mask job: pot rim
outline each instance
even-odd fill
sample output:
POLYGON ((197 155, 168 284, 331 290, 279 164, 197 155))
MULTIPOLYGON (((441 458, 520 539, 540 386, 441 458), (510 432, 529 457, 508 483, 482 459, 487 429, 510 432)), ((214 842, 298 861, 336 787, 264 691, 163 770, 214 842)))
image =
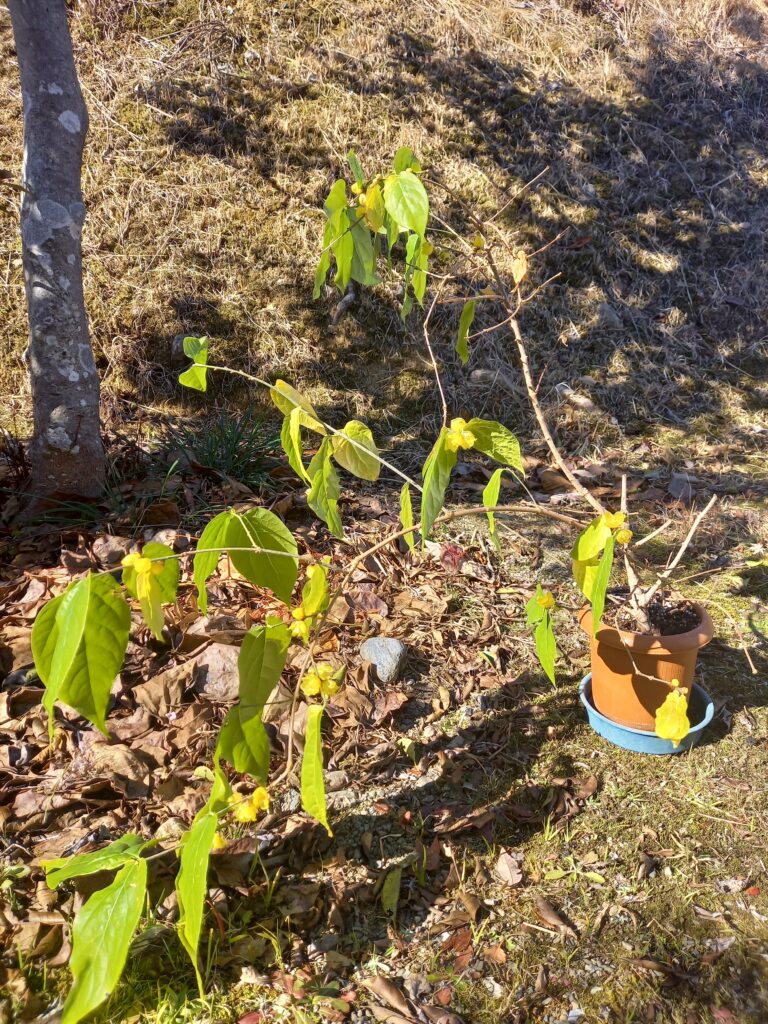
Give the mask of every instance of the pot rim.
MULTIPOLYGON (((701 616, 701 621, 696 627, 684 633, 661 636, 657 634, 643 634, 602 625, 597 631, 596 640, 610 647, 620 649, 628 648, 634 652, 660 655, 676 653, 704 647, 712 640, 714 633, 714 624, 705 607, 695 602, 694 606, 701 616)), ((592 610, 588 604, 579 612, 578 619, 581 627, 592 639, 592 610)))

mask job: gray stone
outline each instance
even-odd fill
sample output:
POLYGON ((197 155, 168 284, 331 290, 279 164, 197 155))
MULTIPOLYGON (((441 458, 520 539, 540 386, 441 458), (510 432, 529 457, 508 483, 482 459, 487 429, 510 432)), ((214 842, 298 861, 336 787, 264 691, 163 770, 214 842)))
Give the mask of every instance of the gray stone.
POLYGON ((361 645, 360 652, 362 658, 372 663, 375 668, 379 681, 385 684, 393 683, 398 680, 401 674, 407 653, 407 647, 402 641, 389 637, 373 637, 368 639, 361 645))
POLYGON ((229 645, 214 643, 209 646, 194 660, 193 677, 194 688, 197 693, 214 702, 231 703, 237 700, 239 693, 239 678, 237 665, 239 653, 239 648, 229 645))

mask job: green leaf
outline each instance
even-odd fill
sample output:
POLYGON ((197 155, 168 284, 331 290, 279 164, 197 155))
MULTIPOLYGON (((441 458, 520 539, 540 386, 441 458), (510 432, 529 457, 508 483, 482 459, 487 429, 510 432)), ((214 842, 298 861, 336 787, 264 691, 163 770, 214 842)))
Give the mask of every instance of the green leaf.
POLYGON ((227 525, 226 542, 232 562, 239 573, 256 586, 270 589, 282 602, 289 603, 298 574, 298 548, 291 532, 275 514, 264 508, 253 508, 244 513, 233 511, 227 525), (238 550, 249 546, 259 550, 248 551, 238 550), (283 555, 270 552, 286 552, 283 555))
POLYGON ((333 214, 347 207, 347 186, 344 179, 337 179, 330 191, 324 205, 324 210, 327 216, 331 218, 333 214))
POLYGON ((421 237, 425 236, 429 211, 429 200, 425 189, 419 178, 409 168, 388 176, 384 184, 384 201, 387 212, 395 221, 400 229, 414 232, 421 237))
POLYGON ((192 389, 205 392, 207 388, 207 371, 209 338, 205 337, 200 338, 188 337, 183 340, 184 353, 193 360, 193 365, 179 375, 179 383, 192 389))
POLYGON ((310 507, 326 524, 333 535, 343 539, 343 528, 337 507, 340 494, 340 485, 338 476, 331 462, 332 443, 330 438, 326 437, 310 463, 308 473, 312 483, 307 492, 307 501, 310 507))
POLYGON ((473 418, 468 422, 468 429, 474 434, 476 439, 473 447, 497 461, 513 468, 523 476, 525 475, 524 465, 522 459, 519 441, 506 427, 495 421, 473 418))
POLYGON ((44 606, 34 623, 31 640, 35 667, 46 688, 43 704, 49 714, 49 734, 53 734, 53 708, 57 699, 73 708, 106 734, 105 718, 112 686, 122 666, 127 647, 131 620, 130 609, 115 579, 110 575, 89 575, 69 587, 67 591, 44 606))
POLYGON ((86 876, 99 872, 113 870, 123 866, 126 862, 137 857, 148 844, 141 836, 134 834, 127 834, 101 849, 83 854, 43 861, 42 866, 46 873, 46 881, 49 887, 53 889, 72 878, 86 876))
POLYGON ((346 209, 335 212, 332 219, 334 238, 331 245, 331 250, 336 260, 337 269, 334 281, 341 291, 345 291, 349 282, 352 271, 352 264, 355 248, 351 230, 351 222, 346 209))
POLYGON ((527 625, 534 625, 542 620, 546 610, 538 600, 544 596, 544 592, 540 584, 537 584, 535 593, 526 604, 525 608, 527 625))
POLYGON ((284 417, 281 433, 281 441, 283 449, 288 459, 289 464, 299 477, 309 483, 309 477, 303 462, 303 449, 301 437, 301 426, 302 416, 307 414, 300 407, 296 406, 291 410, 290 414, 284 417))
POLYGON ((310 704, 307 709, 307 720, 305 742, 301 770, 301 798, 302 808, 325 828, 329 835, 333 835, 328 824, 324 781, 321 726, 324 707, 320 704, 310 704))
POLYGON ((328 221, 325 225, 322 242, 322 251, 316 268, 314 280, 312 297, 314 301, 320 297, 323 285, 326 281, 327 275, 331 265, 331 255, 330 246, 334 237, 332 221, 328 221))
POLYGON ((456 344, 456 351, 463 365, 466 365, 469 359, 468 336, 469 331, 474 319, 476 303, 475 300, 469 300, 464 304, 460 318, 459 326, 456 344))
POLYGON ((382 886, 380 898, 382 908, 392 919, 393 923, 396 922, 400 893, 402 873, 402 866, 394 866, 387 873, 382 886))
POLYGON ((215 517, 208 523, 198 541, 197 548, 193 561, 193 578, 198 592, 197 603, 201 614, 205 615, 207 611, 207 594, 205 588, 205 584, 217 567, 222 551, 226 544, 227 532, 232 513, 227 509, 215 517))
POLYGON ((573 560, 581 562, 588 562, 597 557, 604 548, 608 538, 612 535, 612 531, 605 523, 602 516, 598 516, 581 533, 574 544, 571 554, 573 560))
MULTIPOLYGON (((426 272, 428 264, 427 243, 417 235, 412 233, 408 238, 406 246, 406 266, 405 285, 407 298, 407 289, 410 282, 415 298, 422 306, 426 289, 427 277, 426 272)), ((404 320, 409 308, 404 301, 401 316, 404 320)))
POLYGON ((349 472, 361 479, 375 481, 379 477, 381 465, 378 455, 379 451, 374 441, 371 430, 362 422, 355 420, 349 420, 341 433, 332 436, 333 455, 337 463, 349 472))
MULTIPOLYGON (((174 603, 176 599, 180 574, 178 558, 170 547, 164 544, 156 542, 149 542, 142 547, 141 555, 152 560, 162 560, 162 572, 155 577, 160 588, 162 604, 174 603)), ((127 585, 124 571, 123 582, 127 585)))
POLYGON ((317 563, 307 568, 307 580, 302 589, 301 607, 307 619, 325 611, 328 606, 330 598, 328 586, 328 567, 322 563, 317 563))
POLYGON ((606 542, 592 586, 591 600, 593 623, 593 635, 595 637, 600 626, 613 562, 614 548, 614 538, 611 534, 606 542))
MULTIPOLYGON (((408 529, 414 526, 412 503, 409 485, 406 481, 401 489, 400 496, 400 521, 403 528, 408 529)), ((405 540, 410 550, 414 550, 415 544, 413 531, 404 534, 405 540)))
POLYGON ((179 908, 178 931, 180 940, 194 967, 201 997, 203 993, 203 985, 198 962, 198 950, 203 919, 204 902, 207 889, 207 880, 210 851, 219 820, 216 813, 205 813, 197 816, 191 827, 183 836, 180 855, 180 865, 175 884, 179 908))
POLYGON ((351 278, 366 286, 374 286, 381 282, 375 271, 375 255, 373 241, 373 237, 364 217, 359 218, 354 209, 349 209, 346 214, 350 228, 350 233, 354 246, 350 271, 351 278))
POLYGON ((447 429, 443 427, 437 440, 424 465, 423 472, 423 490, 421 504, 421 522, 422 544, 426 541, 434 523, 443 507, 444 501, 452 470, 456 464, 457 453, 446 448, 447 429))
POLYGON ((301 425, 322 434, 326 433, 325 427, 321 423, 317 414, 309 400, 284 380, 278 379, 270 389, 270 396, 274 404, 285 416, 289 416, 294 408, 299 407, 306 415, 301 415, 301 425))
POLYGON ((350 149, 347 154, 347 160, 358 185, 363 185, 365 181, 365 176, 359 160, 354 150, 350 149))
POLYGON ((483 505, 487 510, 490 537, 498 554, 501 554, 501 547, 498 538, 495 526, 495 514, 491 509, 498 505, 502 475, 506 470, 502 467, 495 470, 482 493, 482 501, 483 505))
POLYGON ((366 192, 365 216, 367 222, 373 231, 379 233, 384 226, 386 215, 381 188, 377 182, 369 186, 366 192))
POLYGON ((592 871, 588 871, 584 873, 585 877, 591 881, 597 884, 606 884, 606 878, 597 872, 592 871))
POLYGON ((130 943, 141 916, 146 895, 147 861, 138 857, 122 867, 111 884, 95 893, 89 898, 76 917, 72 929, 72 951, 69 964, 74 980, 62 1011, 62 1024, 77 1024, 108 998, 119 980, 127 959, 130 943))
POLYGON ((558 654, 549 610, 543 610, 544 614, 536 627, 534 634, 535 646, 537 657, 545 673, 552 683, 555 684, 555 662, 558 654))
POLYGON ((290 639, 288 628, 281 620, 274 620, 263 626, 253 627, 244 637, 238 660, 239 684, 239 703, 230 710, 222 726, 217 743, 215 759, 222 757, 238 772, 250 774, 266 785, 269 769, 270 749, 268 736, 262 722, 263 708, 279 680, 283 670, 290 639))
POLYGON ((567 876, 571 872, 561 869, 553 869, 546 872, 543 879, 550 881, 555 880, 559 880, 567 876))
POLYGON ((394 171, 397 173, 407 170, 411 170, 415 172, 421 171, 421 165, 410 147, 404 146, 397 150, 394 159, 394 171))

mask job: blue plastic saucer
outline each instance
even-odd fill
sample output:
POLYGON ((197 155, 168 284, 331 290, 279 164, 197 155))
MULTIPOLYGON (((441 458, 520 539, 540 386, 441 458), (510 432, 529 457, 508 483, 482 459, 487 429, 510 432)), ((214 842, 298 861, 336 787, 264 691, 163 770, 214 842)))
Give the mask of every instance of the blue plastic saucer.
POLYGON ((689 705, 689 717, 694 724, 686 737, 676 746, 669 740, 661 739, 654 733, 618 724, 601 714, 592 703, 591 672, 581 682, 579 688, 580 698, 586 709, 590 724, 596 732, 611 743, 624 749, 640 753, 658 755, 667 755, 678 754, 690 749, 697 744, 714 715, 714 704, 711 698, 701 686, 694 684, 689 705))

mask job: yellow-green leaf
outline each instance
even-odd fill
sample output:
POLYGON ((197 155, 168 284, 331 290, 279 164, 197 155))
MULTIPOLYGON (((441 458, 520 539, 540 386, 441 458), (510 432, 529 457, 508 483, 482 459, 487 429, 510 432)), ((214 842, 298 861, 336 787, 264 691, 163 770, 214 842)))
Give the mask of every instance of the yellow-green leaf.
POLYGON ((191 828, 183 835, 180 856, 180 865, 175 884, 179 909, 178 932, 179 938, 193 965, 201 997, 203 996, 203 984, 198 961, 198 949, 202 927, 210 851, 219 821, 218 814, 208 812, 196 817, 191 828))
POLYGON ((322 434, 326 433, 325 427, 321 423, 317 414, 309 400, 289 384, 279 378, 270 389, 270 396, 273 402, 284 415, 288 416, 295 407, 302 409, 306 415, 301 417, 301 425, 322 434))
POLYGON ((193 365, 179 375, 179 383, 194 390, 207 391, 207 368, 209 339, 205 337, 200 338, 188 337, 183 340, 184 353, 193 360, 193 365))
POLYGON ((62 1024, 77 1024, 105 1001, 116 986, 126 963, 131 940, 141 917, 146 895, 147 861, 137 856, 121 868, 110 885, 97 891, 90 897, 76 916, 72 931, 72 951, 69 964, 73 977, 73 984, 62 1010, 62 1024))
POLYGON ((592 581, 591 590, 591 599, 593 623, 593 636, 596 635, 601 623, 614 555, 614 539, 611 534, 606 541, 603 553, 592 581))
POLYGON ((426 541, 437 517, 442 509, 451 473, 457 461, 457 453, 448 449, 446 445, 447 429, 443 427, 433 448, 424 465, 423 474, 423 490, 421 504, 421 522, 422 544, 426 541))
POLYGON ((307 721, 304 750, 301 769, 301 798, 302 808, 325 828, 329 835, 333 835, 328 823, 323 770, 322 738, 321 729, 323 709, 322 704, 310 704, 307 709, 307 721))
POLYGON ((333 535, 339 538, 343 538, 343 528, 337 507, 340 494, 340 485, 338 476, 331 462, 331 440, 326 436, 308 468, 308 473, 312 483, 307 492, 307 501, 310 507, 326 524, 333 535))
POLYGON ((482 493, 482 501, 484 506, 487 510, 490 537, 498 554, 501 554, 501 548, 498 538, 495 525, 495 515, 492 509, 498 505, 502 475, 506 470, 502 467, 494 471, 488 483, 482 493))
POLYGON ((408 530, 404 535, 405 541, 411 551, 415 548, 415 544, 413 532, 410 528, 414 526, 412 503, 409 484, 406 481, 401 489, 400 496, 400 521, 403 529, 408 530))
POLYGON ((456 344, 456 351, 463 365, 466 365, 469 359, 468 336, 469 331, 474 319, 476 305, 475 300, 469 300, 464 304, 460 318, 459 326, 456 344))
POLYGON ((378 479, 381 467, 377 449, 371 430, 362 422, 355 420, 349 420, 341 433, 332 436, 333 455, 337 463, 352 474, 364 480, 373 481, 378 479))
POLYGON ((309 483, 310 479, 303 463, 303 450, 301 434, 302 417, 307 415, 301 407, 295 406, 288 415, 284 417, 281 433, 281 443, 290 465, 299 477, 309 483))
POLYGON ((425 236, 429 211, 429 200, 423 184, 409 167, 387 177, 384 184, 384 201, 386 210, 402 230, 409 230, 421 237, 425 236))
POLYGON ((477 418, 472 418, 467 425, 469 430, 475 437, 473 448, 486 454, 495 460, 513 468, 523 476, 525 472, 521 454, 520 445, 515 435, 500 423, 477 418))
POLYGON ((602 516, 598 516, 584 529, 575 542, 571 552, 572 559, 579 562, 588 563, 600 554, 612 532, 610 527, 606 525, 602 516))
POLYGON ((400 893, 402 874, 402 866, 394 866, 387 873, 382 886, 380 895, 382 910, 392 918, 393 923, 396 923, 400 893))

